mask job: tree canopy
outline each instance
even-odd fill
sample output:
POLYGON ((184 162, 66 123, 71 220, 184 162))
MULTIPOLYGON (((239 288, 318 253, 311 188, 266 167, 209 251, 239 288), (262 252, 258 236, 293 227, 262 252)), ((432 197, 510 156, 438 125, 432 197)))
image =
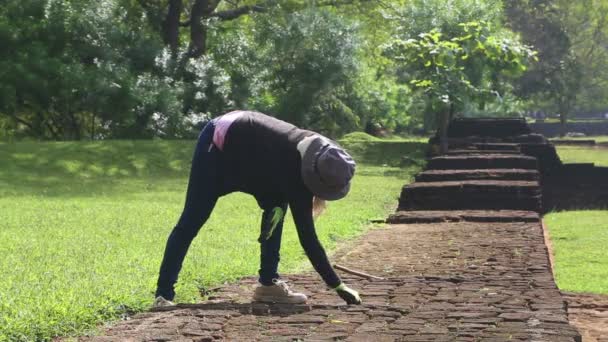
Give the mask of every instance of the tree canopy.
POLYGON ((438 128, 442 112, 452 115, 520 115, 537 110, 560 114, 563 120, 577 113, 607 111, 608 85, 605 63, 608 57, 607 0, 562 1, 438 0, 379 1, 375 0, 149 0, 4 0, 0 6, 0 40, 4 47, 0 52, 0 140, 27 138, 56 140, 126 138, 192 138, 204 121, 235 108, 258 110, 335 137, 345 133, 379 126, 404 132, 419 132, 438 128))
POLYGON ((511 78, 515 77, 525 70, 529 61, 533 59, 535 53, 528 47, 502 32, 495 31, 489 22, 475 22, 459 23, 445 34, 435 28, 428 32, 419 34, 418 39, 396 40, 386 47, 386 53, 401 65, 406 78, 415 90, 420 90, 425 94, 430 105, 437 110, 444 145, 442 149, 447 150, 445 135, 448 123, 456 111, 461 111, 465 104, 475 104, 483 108, 486 102, 494 100, 500 101, 503 93, 509 90, 503 86, 511 78))

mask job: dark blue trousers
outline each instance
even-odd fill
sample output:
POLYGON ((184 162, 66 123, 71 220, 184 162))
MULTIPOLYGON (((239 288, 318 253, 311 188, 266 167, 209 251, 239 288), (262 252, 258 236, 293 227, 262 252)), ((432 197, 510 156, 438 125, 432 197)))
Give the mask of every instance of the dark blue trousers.
MULTIPOLYGON (((199 136, 193 158, 184 208, 177 224, 169 235, 160 269, 157 285, 156 296, 162 296, 166 299, 173 300, 175 295, 174 287, 186 255, 192 241, 209 217, 220 195, 223 171, 220 159, 220 152, 213 144, 213 135, 216 124, 212 121, 205 126, 199 136)), ((277 272, 280 258, 280 249, 283 223, 282 219, 268 240, 261 242, 261 252, 259 273, 261 284, 268 285, 272 284, 272 279, 280 277, 277 272)), ((270 222, 272 208, 265 208, 262 217, 262 231, 270 222)), ((282 208, 286 210, 286 204, 282 208)))

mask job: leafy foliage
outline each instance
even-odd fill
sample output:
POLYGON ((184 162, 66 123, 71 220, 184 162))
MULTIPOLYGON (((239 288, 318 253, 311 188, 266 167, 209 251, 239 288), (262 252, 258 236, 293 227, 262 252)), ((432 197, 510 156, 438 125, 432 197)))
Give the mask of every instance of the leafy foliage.
POLYGON ((335 135, 356 128, 359 120, 351 108, 353 100, 349 97, 353 90, 358 65, 355 57, 359 44, 356 38, 356 28, 346 23, 335 14, 327 11, 306 10, 302 12, 286 14, 281 19, 278 15, 261 17, 255 27, 255 37, 256 47, 260 50, 258 64, 265 66, 266 76, 263 80, 266 86, 258 103, 252 103, 253 107, 276 115, 281 118, 299 125, 323 131, 331 135, 335 135), (263 99, 274 99, 268 103, 263 99))
POLYGON ((501 77, 512 77, 525 70, 529 61, 533 59, 534 53, 530 48, 521 44, 513 38, 494 34, 488 22, 469 22, 459 24, 461 31, 453 37, 444 38, 444 34, 434 29, 427 33, 420 34, 419 39, 397 40, 387 46, 386 53, 397 61, 403 64, 403 77, 409 79, 414 88, 423 90, 434 100, 448 105, 454 103, 461 105, 468 101, 484 101, 493 96, 499 96, 501 77))
POLYGON ((0 56, 0 139, 36 138, 58 140, 120 138, 182 138, 194 136, 203 121, 236 108, 260 110, 335 137, 353 130, 372 131, 378 127, 410 133, 437 128, 437 114, 445 110, 445 96, 449 89, 453 110, 464 115, 507 114, 535 109, 561 112, 564 119, 574 111, 600 111, 608 105, 605 61, 608 57, 606 22, 608 7, 606 0, 565 1, 561 0, 523 1, 479 0, 401 0, 397 1, 355 0, 284 1, 264 0, 104 0, 100 1, 6 0, 0 5, 0 36, 3 46, 0 56), (437 33, 440 41, 435 43, 442 53, 464 54, 443 42, 457 44, 468 57, 455 64, 445 59, 443 67, 463 71, 449 80, 418 77, 432 69, 416 61, 407 66, 385 53, 385 46, 426 36, 429 44, 437 33), (514 53, 520 38, 538 51, 538 61, 521 76, 505 71, 518 69, 504 60, 488 58, 482 63, 462 25, 475 32, 474 23, 484 30, 479 39, 490 50, 503 44, 514 53), (434 95, 427 91, 419 92, 421 84, 408 83, 412 77, 445 88, 434 95))
POLYGON ((415 89, 422 91, 426 95, 431 106, 439 110, 443 130, 447 125, 447 121, 454 115, 455 111, 460 110, 468 103, 476 103, 481 107, 494 98, 499 98, 505 78, 515 76, 526 69, 526 65, 534 56, 534 52, 511 37, 492 31, 492 26, 486 22, 469 22, 459 24, 460 32, 452 30, 452 36, 447 36, 435 29, 427 33, 421 33, 418 39, 396 40, 386 47, 386 54, 401 64, 402 79, 409 82, 415 89))
POLYGON ((50 1, 46 3, 38 1, 11 1, 2 8, 5 25, 1 25, 3 33, 8 39, 8 48, 3 50, 3 66, 0 112, 11 118, 23 128, 23 134, 58 139, 79 139, 90 123, 95 129, 93 121, 122 123, 133 118, 127 116, 135 101, 132 92, 133 79, 131 73, 141 66, 151 62, 151 57, 146 57, 144 51, 155 42, 153 38, 134 34, 130 27, 120 24, 127 18, 111 0, 92 3, 85 1, 50 1), (120 45, 126 48, 115 49, 120 45))
POLYGON ((605 112, 608 107, 608 72, 605 67, 608 56, 608 25, 608 2, 603 0, 588 0, 572 2, 560 0, 556 2, 557 15, 570 43, 568 54, 560 63, 560 69, 563 75, 558 93, 558 103, 566 117, 576 112, 581 113, 605 112))
POLYGON ((492 26, 487 22, 470 22, 458 24, 460 31, 453 31, 450 37, 435 29, 427 33, 421 33, 418 39, 396 40, 386 47, 386 54, 402 65, 402 77, 404 81, 408 80, 411 85, 428 96, 431 106, 438 109, 443 151, 447 150, 446 131, 448 122, 457 110, 461 110, 466 103, 477 103, 482 107, 494 97, 500 98, 501 82, 507 77, 513 77, 526 69, 526 64, 534 57, 534 53, 530 48, 507 36, 492 31, 492 26))
POLYGON ((546 113, 558 113, 563 124, 573 113, 603 112, 608 106, 608 102, 605 101, 608 87, 604 65, 608 56, 608 31, 605 24, 608 17, 608 3, 604 0, 568 1, 558 0, 530 1, 509 1, 506 10, 508 25, 521 34, 524 41, 535 46, 538 51, 539 62, 530 69, 519 81, 516 88, 516 94, 528 100, 532 111, 542 111, 546 113))

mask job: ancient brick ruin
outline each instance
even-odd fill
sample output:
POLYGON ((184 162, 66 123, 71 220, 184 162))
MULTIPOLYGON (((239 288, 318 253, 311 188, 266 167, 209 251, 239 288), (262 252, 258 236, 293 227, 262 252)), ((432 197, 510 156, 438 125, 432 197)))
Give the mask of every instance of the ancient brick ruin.
MULTIPOLYGON (((553 210, 576 209, 601 209, 608 208, 608 167, 599 167, 592 164, 563 164, 551 142, 541 135, 533 133, 523 119, 509 118, 494 119, 490 118, 472 119, 459 118, 452 121, 448 129, 448 134, 450 150, 446 156, 430 159, 428 170, 435 170, 451 181, 466 180, 501 180, 524 181, 529 179, 521 172, 537 169, 542 193, 542 201, 535 210, 542 213, 553 210), (455 164, 465 161, 470 168, 491 169, 494 176, 486 175, 476 176, 476 170, 470 170, 465 174, 441 171, 441 169, 458 169, 465 168, 455 164), (534 161, 526 161, 523 156, 533 157, 538 162, 536 166, 531 165, 534 161), (506 170, 502 167, 508 164, 514 169, 506 170)), ((437 155, 438 147, 438 136, 430 139, 431 155, 437 155)), ((469 209, 477 209, 476 205, 471 202, 469 209)), ((521 200, 528 201, 532 200, 524 196, 521 200)), ((497 183, 506 185, 503 181, 497 183)), ((470 186, 465 182, 463 186, 470 186)), ((425 180, 423 176, 419 181, 425 180)), ((405 207, 409 205, 406 200, 405 207)))

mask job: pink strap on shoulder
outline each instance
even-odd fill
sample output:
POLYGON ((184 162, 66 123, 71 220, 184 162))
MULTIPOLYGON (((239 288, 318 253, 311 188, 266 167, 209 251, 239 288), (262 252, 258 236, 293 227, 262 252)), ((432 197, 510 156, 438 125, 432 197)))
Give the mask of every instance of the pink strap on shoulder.
POLYGON ((229 128, 234 121, 243 114, 243 111, 233 111, 222 116, 217 119, 215 123, 215 128, 213 138, 213 142, 216 147, 221 151, 223 151, 225 140, 226 135, 229 128))

